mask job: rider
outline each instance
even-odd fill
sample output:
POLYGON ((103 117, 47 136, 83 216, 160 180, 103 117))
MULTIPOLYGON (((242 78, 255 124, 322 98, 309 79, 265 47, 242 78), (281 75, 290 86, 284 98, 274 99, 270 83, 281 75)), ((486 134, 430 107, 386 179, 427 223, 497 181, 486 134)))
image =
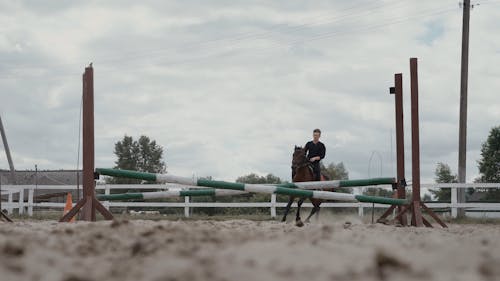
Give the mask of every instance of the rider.
POLYGON ((313 134, 313 140, 308 142, 305 146, 306 155, 312 165, 315 178, 316 181, 320 181, 321 179, 320 160, 325 157, 326 150, 325 146, 319 139, 321 135, 321 129, 314 129, 313 134))

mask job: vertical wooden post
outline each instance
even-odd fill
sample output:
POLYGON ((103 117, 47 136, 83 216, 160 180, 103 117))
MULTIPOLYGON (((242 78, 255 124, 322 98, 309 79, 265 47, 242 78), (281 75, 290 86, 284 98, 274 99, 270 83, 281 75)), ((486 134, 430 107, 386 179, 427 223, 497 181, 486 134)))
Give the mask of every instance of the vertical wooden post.
MULTIPOLYGON (((411 216, 411 225, 419 227, 423 226, 432 227, 432 225, 426 218, 422 216, 422 209, 431 217, 444 228, 448 226, 429 208, 421 201, 420 194, 420 157, 419 134, 419 118, 418 95, 418 77, 417 58, 410 58, 410 65, 411 91, 411 107, 412 139, 412 201, 407 205, 403 206, 397 215, 396 215, 394 220, 402 219, 406 212, 410 212, 411 216)), ((400 171, 400 167, 398 164, 398 180, 400 175, 404 175, 404 168, 400 171)), ((401 113, 401 119, 402 117, 402 111, 401 113)))
MULTIPOLYGON (((395 196, 399 199, 405 199, 406 197, 405 161, 404 150, 404 131, 403 100, 402 73, 398 73, 394 75, 394 87, 390 87, 390 94, 395 94, 395 116, 396 138, 397 173, 396 188, 395 196)), ((403 210, 403 206, 397 206, 398 213, 399 213, 398 218, 400 224, 406 226, 407 224, 407 217, 403 210)), ((396 206, 394 205, 387 209, 381 217, 376 221, 380 222, 384 222, 388 216, 392 213, 396 206)))
POLYGON ((83 139, 82 143, 83 153, 82 152, 83 160, 83 197, 86 198, 86 202, 83 206, 81 216, 81 220, 94 221, 93 217, 95 216, 93 209, 92 199, 95 193, 94 166, 94 106, 93 97, 94 93, 93 82, 93 69, 91 65, 85 69, 83 77, 83 99, 82 134, 83 139))
POLYGON ((411 222, 412 226, 422 227, 423 223, 420 205, 421 198, 420 197, 420 157, 419 134, 419 116, 418 93, 418 73, 417 58, 410 58, 410 68, 411 90, 411 107, 412 141, 412 218, 411 222))
MULTIPOLYGON (((470 11, 471 5, 469 0, 463 0, 463 14, 462 37, 461 71, 460 94, 460 100, 459 133, 458 169, 458 183, 466 183, 466 174, 467 130, 467 107, 468 85, 468 69, 469 47, 469 33, 470 11)), ((458 202, 465 203, 466 196, 465 189, 461 188, 457 190, 458 198, 458 202)), ((458 217, 465 217, 465 208, 458 208, 458 217)))
MULTIPOLYGON (((402 199, 406 198, 406 190, 405 167, 404 144, 404 125, 403 102, 403 92, 402 75, 402 73, 395 74, 395 110, 396 132, 396 142, 397 164, 397 198, 402 199)), ((400 223, 403 225, 407 225, 407 218, 405 214, 400 217, 400 223)), ((402 206, 398 206, 398 211, 401 212, 402 210, 402 206)))
POLYGON ((60 222, 69 222, 78 212, 81 209, 80 219, 87 221, 96 221, 96 209, 103 215, 105 219, 113 219, 112 215, 95 197, 94 161, 94 157, 95 153, 94 148, 94 97, 93 74, 93 68, 91 63, 85 70, 82 80, 83 86, 82 134, 83 162, 83 198, 65 215, 60 220, 60 222))

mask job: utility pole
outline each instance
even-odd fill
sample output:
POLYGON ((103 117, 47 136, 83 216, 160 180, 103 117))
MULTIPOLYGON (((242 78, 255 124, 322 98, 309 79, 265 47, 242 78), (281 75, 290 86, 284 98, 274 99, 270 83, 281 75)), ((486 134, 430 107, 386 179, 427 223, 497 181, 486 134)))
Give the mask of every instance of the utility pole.
MULTIPOLYGON (((463 5, 463 18, 462 43, 461 66, 460 100, 459 134, 458 170, 458 179, 459 183, 466 183, 466 163, 467 141, 467 107, 468 73, 469 36, 470 7, 471 9, 470 0, 464 0, 463 5)), ((462 188, 457 190, 458 200, 459 203, 465 203, 465 189, 462 188)), ((465 208, 458 208, 458 217, 461 218, 465 217, 465 208)))
POLYGON ((4 146, 4 147, 9 165, 11 175, 11 179, 13 184, 16 184, 15 171, 14 166, 10 152, 4 127, 2 122, 1 115, 0 118, 0 132, 4 146))

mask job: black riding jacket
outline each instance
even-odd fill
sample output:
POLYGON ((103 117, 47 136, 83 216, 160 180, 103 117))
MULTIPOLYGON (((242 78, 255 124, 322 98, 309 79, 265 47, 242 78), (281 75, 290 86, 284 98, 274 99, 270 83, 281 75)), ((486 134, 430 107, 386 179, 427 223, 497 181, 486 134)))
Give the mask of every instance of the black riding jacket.
MULTIPOLYGON (((322 160, 325 156, 326 150, 325 145, 321 142, 319 142, 316 144, 315 145, 313 141, 309 141, 305 146, 307 158, 309 159, 314 157, 319 156, 322 160)), ((319 160, 315 161, 314 160, 313 164, 318 164, 319 162, 319 160)))

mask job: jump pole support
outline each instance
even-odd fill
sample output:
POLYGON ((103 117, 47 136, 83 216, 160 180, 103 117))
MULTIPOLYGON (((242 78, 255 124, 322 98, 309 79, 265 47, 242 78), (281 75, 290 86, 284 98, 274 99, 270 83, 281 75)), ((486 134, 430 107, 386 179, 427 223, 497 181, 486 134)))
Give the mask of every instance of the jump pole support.
POLYGON ((432 225, 426 218, 422 216, 422 209, 424 209, 427 213, 430 216, 439 224, 444 228, 448 227, 436 214, 421 201, 420 194, 420 157, 419 134, 419 118, 418 95, 418 65, 417 58, 410 58, 411 100, 411 112, 412 134, 412 201, 408 204, 402 207, 402 210, 395 216, 394 220, 400 220, 409 211, 411 215, 411 226, 421 227, 423 226, 432 227, 432 225))
POLYGON ((96 210, 100 212, 107 220, 113 219, 112 214, 99 202, 95 196, 95 186, 94 163, 95 152, 94 147, 94 94, 93 71, 92 63, 85 70, 82 80, 83 84, 82 103, 83 110, 82 127, 83 167, 83 197, 70 211, 59 220, 61 222, 68 222, 81 210, 80 219, 86 221, 96 221, 96 210))
MULTIPOLYGON (((395 115, 396 137, 397 178, 395 185, 394 183, 395 190, 394 194, 395 198, 405 199, 406 195, 405 163, 404 148, 404 132, 403 99, 403 93, 402 74, 398 73, 394 75, 394 87, 390 87, 390 94, 395 94, 395 115)), ((397 207, 398 212, 402 211, 404 207, 392 205, 391 207, 387 209, 377 221, 378 222, 384 222, 389 215, 393 213, 394 209, 397 207)), ((402 214, 398 220, 400 224, 405 226, 408 224, 406 214, 402 214)))

